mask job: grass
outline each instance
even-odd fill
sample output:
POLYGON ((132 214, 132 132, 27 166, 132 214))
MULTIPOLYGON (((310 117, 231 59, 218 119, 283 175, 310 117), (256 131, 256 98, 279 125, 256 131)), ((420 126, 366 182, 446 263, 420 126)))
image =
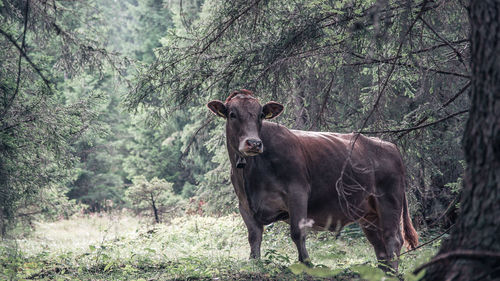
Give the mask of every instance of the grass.
MULTIPOLYGON (((372 280, 381 280, 376 267, 376 260, 372 248, 357 227, 351 227, 344 229, 339 238, 328 232, 312 232, 308 233, 307 246, 312 260, 316 267, 312 269, 304 268, 296 264, 297 254, 294 244, 289 237, 288 225, 284 223, 275 223, 265 228, 262 250, 263 255, 261 261, 250 261, 246 229, 239 215, 234 214, 222 217, 208 217, 196 216, 175 218, 167 224, 151 225, 144 223, 145 219, 137 218, 125 215, 91 215, 48 223, 37 223, 35 231, 23 239, 3 241, 0 245, 0 279, 87 280, 255 280, 316 280, 325 275, 338 280, 347 280, 365 278, 372 280)), ((431 245, 401 257, 400 270, 404 275, 411 272, 416 266, 426 261, 435 253, 436 245, 431 245)))

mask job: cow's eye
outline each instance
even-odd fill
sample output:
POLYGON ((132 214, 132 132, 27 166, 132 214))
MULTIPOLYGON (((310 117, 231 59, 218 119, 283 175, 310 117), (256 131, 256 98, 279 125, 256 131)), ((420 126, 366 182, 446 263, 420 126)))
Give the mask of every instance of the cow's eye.
POLYGON ((230 112, 229 115, 230 118, 232 119, 236 119, 236 114, 234 112, 230 112))

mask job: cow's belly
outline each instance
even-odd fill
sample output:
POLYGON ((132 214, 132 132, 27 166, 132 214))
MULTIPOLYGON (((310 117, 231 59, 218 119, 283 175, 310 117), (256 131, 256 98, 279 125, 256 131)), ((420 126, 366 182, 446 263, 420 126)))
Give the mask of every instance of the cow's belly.
POLYGON ((355 221, 343 215, 335 212, 327 212, 319 214, 318 213, 308 214, 309 224, 313 226, 311 227, 316 230, 321 230, 338 231, 342 229, 346 225, 351 223, 355 221))
POLYGON ((277 221, 286 220, 288 220, 289 216, 288 212, 284 211, 271 211, 273 212, 267 211, 260 211, 256 213, 255 212, 254 217, 259 223, 263 225, 267 225, 277 221))
MULTIPOLYGON (((344 226, 358 220, 362 217, 366 215, 369 210, 365 195, 361 194, 353 194, 355 198, 347 197, 353 212, 350 214, 346 214, 341 208, 339 204, 339 200, 335 192, 324 192, 319 196, 315 196, 309 199, 308 204, 307 218, 313 220, 313 228, 319 230, 324 230, 337 231, 344 226)), ((260 224, 265 225, 282 220, 287 221, 289 218, 289 208, 293 208, 293 206, 287 206, 287 201, 286 194, 278 191, 271 192, 267 191, 252 195, 251 207, 254 217, 260 224)))
POLYGON ((266 225, 278 221, 283 220, 287 220, 289 217, 287 206, 286 206, 284 197, 276 194, 266 194, 265 196, 261 196, 252 206, 254 214, 254 218, 261 224, 266 225))
MULTIPOLYGON (((342 213, 336 212, 323 212, 321 213, 309 213, 307 217, 306 223, 314 229, 317 230, 321 230, 338 231, 347 225, 358 220, 346 216, 342 213)), ((267 225, 277 221, 285 221, 289 224, 289 215, 288 211, 282 210, 272 209, 266 208, 262 208, 254 213, 254 217, 259 223, 263 225, 267 225)))
POLYGON ((307 218, 313 220, 313 228, 317 230, 323 230, 338 231, 343 227, 353 222, 355 222, 369 213, 370 209, 365 197, 361 202, 351 201, 350 210, 348 213, 340 207, 337 197, 333 198, 329 198, 325 195, 324 200, 320 200, 313 202, 309 202, 307 218))

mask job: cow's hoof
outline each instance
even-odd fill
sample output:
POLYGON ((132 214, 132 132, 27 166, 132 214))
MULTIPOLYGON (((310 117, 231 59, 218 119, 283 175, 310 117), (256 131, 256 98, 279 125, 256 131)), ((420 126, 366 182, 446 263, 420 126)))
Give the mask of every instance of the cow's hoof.
POLYGON ((303 261, 302 262, 303 264, 310 268, 314 267, 314 266, 310 259, 308 259, 310 258, 306 259, 303 261))

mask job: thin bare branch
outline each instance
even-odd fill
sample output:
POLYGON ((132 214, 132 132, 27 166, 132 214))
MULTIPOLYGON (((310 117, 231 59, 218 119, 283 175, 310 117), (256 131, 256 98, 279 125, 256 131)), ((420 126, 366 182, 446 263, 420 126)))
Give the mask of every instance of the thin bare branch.
POLYGON ((458 59, 467 70, 467 66, 464 61, 460 52, 447 40, 438 33, 423 17, 420 17, 420 20, 441 40, 454 51, 457 56, 458 59))
POLYGON ((414 248, 406 251, 400 254, 399 256, 401 256, 411 252, 416 251, 416 250, 421 248, 437 240, 449 232, 454 226, 455 225, 451 225, 450 227, 437 236, 430 240, 426 242, 421 244, 414 248))
POLYGON ((461 90, 441 106, 440 110, 446 107, 450 104, 457 98, 461 95, 468 89, 471 84, 471 81, 469 81, 461 90))
POLYGON ((209 118, 200 126, 190 138, 190 139, 187 146, 186 147, 179 158, 180 159, 184 158, 188 153, 191 146, 194 142, 196 140, 196 136, 198 135, 200 131, 213 121, 213 118, 209 118))
POLYGON ((392 133, 396 133, 407 132, 420 129, 427 127, 432 126, 447 120, 454 117, 468 112, 468 110, 463 110, 458 112, 457 112, 445 117, 433 122, 428 123, 423 125, 407 128, 401 129, 383 130, 379 131, 360 131, 356 133, 369 134, 375 134, 392 133))
POLYGON ((21 46, 17 43, 13 37, 6 32, 0 28, 0 34, 1 34, 6 38, 19 50, 22 55, 31 66, 42 79, 48 90, 52 93, 51 83, 45 76, 38 67, 38 66, 34 64, 32 60, 30 59, 21 46))
POLYGON ((359 58, 366 59, 366 61, 358 62, 353 63, 343 64, 343 66, 358 66, 377 63, 384 63, 394 65, 407 67, 412 68, 418 68, 427 71, 447 75, 457 76, 458 77, 470 79, 470 75, 448 71, 436 69, 420 65, 414 65, 407 63, 405 63, 394 61, 402 57, 401 56, 391 57, 393 58, 382 59, 370 58, 366 58, 358 54, 350 53, 350 54, 359 58))
POLYGON ((22 66, 21 65, 23 54, 25 47, 25 43, 27 28, 29 17, 29 8, 30 0, 26 0, 26 2, 24 14, 24 25, 23 30, 22 41, 21 45, 19 49, 18 70, 16 81, 16 87, 14 93, 10 98, 8 102, 6 98, 5 101, 4 111, 2 114, 2 116, 6 113, 14 101, 19 91, 21 75, 22 66))
MULTIPOLYGON (((356 133, 356 134, 351 142, 351 147, 345 160, 339 178, 335 184, 336 189, 339 196, 339 203, 342 210, 347 216, 350 216, 351 212, 350 208, 354 208, 356 206, 351 205, 346 198, 345 189, 344 175, 348 164, 351 164, 351 159, 354 148, 357 141, 368 121, 371 117, 377 108, 381 98, 384 93, 390 79, 391 78, 397 64, 393 63, 389 71, 383 84, 373 105, 371 110, 364 120, 361 127, 360 132, 356 133), (341 197, 345 202, 345 209, 341 201, 341 197)), ((418 20, 425 11, 428 0, 424 0, 421 7, 420 11, 400 40, 396 55, 397 59, 400 55, 407 36, 411 31, 418 20)), ((364 187, 360 187, 365 191, 364 187)))
POLYGON ((483 250, 456 250, 450 252, 444 253, 437 256, 430 261, 416 268, 413 273, 417 274, 423 269, 429 266, 438 262, 441 262, 447 259, 453 258, 474 259, 488 259, 486 258, 500 259, 500 252, 495 252, 483 250))
MULTIPOLYGON (((242 11, 237 15, 226 22, 225 25, 222 30, 203 47, 201 51, 198 52, 198 54, 201 54, 205 52, 214 42, 218 40, 233 23, 245 14, 252 8, 258 4, 262 0, 256 0, 250 5, 242 11)), ((213 33, 213 32, 214 31, 210 32, 213 33)))
POLYGON ((326 107, 328 99, 329 96, 335 80, 334 81, 335 76, 336 75, 332 74, 332 77, 328 85, 328 89, 327 90, 323 96, 323 101, 320 110, 317 115, 316 120, 313 124, 312 123, 310 130, 312 127, 316 127, 319 124, 321 120, 321 116, 322 116, 326 107))
MULTIPOLYGON (((441 105, 441 107, 435 112, 438 112, 442 110, 450 104, 457 98, 465 92, 469 87, 471 83, 470 80, 460 91, 447 101, 441 105)), ((429 115, 426 116, 422 118, 413 126, 414 128, 420 125, 427 120, 431 116, 429 115)), ((407 134, 413 130, 409 130, 404 132, 398 136, 398 139, 400 139, 407 134)))

